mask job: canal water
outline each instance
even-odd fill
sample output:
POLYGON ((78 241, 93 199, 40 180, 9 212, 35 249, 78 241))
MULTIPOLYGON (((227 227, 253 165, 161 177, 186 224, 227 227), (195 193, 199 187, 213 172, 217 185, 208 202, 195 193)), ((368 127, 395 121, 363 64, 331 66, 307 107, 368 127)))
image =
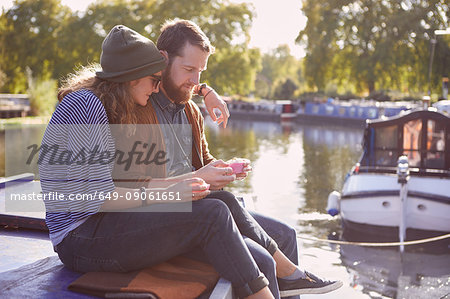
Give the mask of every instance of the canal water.
MULTIPOLYGON (((206 118, 206 134, 212 154, 217 158, 228 159, 235 157, 243 157, 252 160, 253 171, 246 180, 234 183, 227 189, 238 195, 244 195, 257 211, 282 220, 296 228, 299 236, 324 239, 333 238, 341 238, 342 231, 338 217, 332 217, 326 213, 327 197, 331 191, 341 189, 346 175, 359 158, 362 152, 361 143, 364 129, 352 127, 339 127, 332 125, 302 125, 290 123, 258 122, 231 119, 227 129, 218 128, 211 120, 206 118)), ((324 295, 303 295, 301 298, 450 298, 450 253, 447 247, 431 254, 428 249, 417 247, 402 254, 395 248, 382 249, 342 245, 333 245, 327 242, 310 241, 298 238, 300 265, 304 268, 329 279, 336 278, 344 281, 344 287, 334 292, 324 295)))
MULTIPOLYGON (((339 218, 329 216, 325 211, 328 194, 333 190, 340 190, 347 173, 356 162, 361 154, 362 129, 353 127, 340 127, 332 125, 301 125, 292 123, 256 122, 231 119, 227 129, 220 128, 206 117, 206 133, 210 149, 214 156, 226 160, 235 157, 241 157, 251 159, 253 171, 246 180, 233 183, 228 190, 238 195, 244 196, 250 204, 250 208, 267 215, 280 219, 296 228, 299 237, 319 238, 325 241, 313 241, 298 238, 300 266, 320 276, 343 280, 344 286, 340 289, 327 295, 305 295, 301 298, 450 298, 450 254, 447 248, 436 253, 425 248, 417 247, 402 254, 395 248, 380 249, 345 245, 335 245, 325 242, 329 238, 340 239, 342 233, 339 218)), ((5 131, 0 131, 0 157, 4 154, 5 148, 9 154, 14 147, 24 148, 33 143, 39 144, 46 126, 19 126, 8 130, 8 144, 5 144, 5 131)), ((6 173, 34 172, 34 169, 11 169, 26 157, 11 155, 6 163, 0 158, 0 176, 5 176, 4 169, 12 168, 6 173)))

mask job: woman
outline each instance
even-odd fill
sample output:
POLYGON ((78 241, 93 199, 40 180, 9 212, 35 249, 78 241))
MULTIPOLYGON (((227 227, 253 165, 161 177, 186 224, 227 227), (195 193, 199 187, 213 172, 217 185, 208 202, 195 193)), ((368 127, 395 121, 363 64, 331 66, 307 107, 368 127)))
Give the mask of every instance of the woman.
POLYGON ((116 187, 111 176, 113 161, 116 156, 114 139, 109 128, 110 123, 132 125, 136 123, 133 113, 134 105, 145 105, 149 96, 158 89, 160 71, 166 66, 164 59, 151 41, 134 31, 122 25, 117 25, 109 33, 102 44, 101 69, 94 77, 92 69, 87 68, 71 77, 61 89, 59 95, 61 101, 51 119, 43 138, 39 167, 42 189, 45 195, 57 191, 61 196, 56 200, 46 200, 46 222, 50 232, 50 238, 61 260, 67 267, 79 272, 102 271, 129 271, 148 267, 199 247, 204 251, 220 275, 231 281, 239 296, 253 298, 272 298, 267 281, 252 258, 226 205, 218 199, 200 200, 209 194, 208 187, 201 178, 186 179, 157 192, 181 191, 183 202, 169 205, 188 206, 193 210, 188 213, 167 212, 151 213, 131 213, 149 211, 154 202, 147 200, 126 200, 143 198, 155 190, 145 188, 141 190, 116 187), (188 199, 183 195, 187 189, 189 194, 188 199))

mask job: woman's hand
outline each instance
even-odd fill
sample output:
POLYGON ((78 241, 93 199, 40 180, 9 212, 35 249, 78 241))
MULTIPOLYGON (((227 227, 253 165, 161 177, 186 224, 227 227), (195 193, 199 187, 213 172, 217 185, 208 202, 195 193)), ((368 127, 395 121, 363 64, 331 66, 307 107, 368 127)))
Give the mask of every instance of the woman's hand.
POLYGON ((202 179, 198 177, 193 178, 185 179, 178 183, 172 185, 168 187, 168 191, 180 192, 180 198, 182 202, 196 201, 202 199, 210 194, 209 185, 202 179))

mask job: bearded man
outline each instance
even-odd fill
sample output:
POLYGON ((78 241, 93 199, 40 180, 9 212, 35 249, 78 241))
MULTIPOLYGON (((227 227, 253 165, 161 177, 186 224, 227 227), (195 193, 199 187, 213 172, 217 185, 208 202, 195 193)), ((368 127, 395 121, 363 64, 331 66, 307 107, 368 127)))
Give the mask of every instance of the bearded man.
MULTIPOLYGON (((275 219, 253 212, 249 212, 240 206, 234 195, 221 189, 236 179, 244 179, 251 169, 248 161, 241 173, 234 173, 229 164, 221 160, 217 160, 210 154, 204 131, 204 119, 198 107, 191 99, 194 93, 201 95, 206 99, 211 96, 218 96, 213 89, 204 84, 200 84, 200 75, 206 69, 209 56, 214 53, 214 48, 204 33, 194 22, 183 20, 165 22, 156 46, 169 63, 162 73, 159 93, 151 95, 147 105, 137 112, 138 124, 161 124, 161 131, 165 142, 164 147, 170 160, 165 166, 166 177, 179 177, 185 175, 202 178, 210 186, 211 194, 202 200, 213 198, 221 200, 227 205, 240 232, 243 236, 247 246, 259 269, 269 281, 269 288, 272 296, 276 298, 302 294, 326 293, 343 286, 341 281, 325 281, 306 271, 302 271, 297 265, 298 259, 296 233, 293 228, 275 219)), ((245 297, 262 290, 262 286, 240 297, 245 297)), ((198 256, 203 256, 199 249, 194 249, 198 256)))

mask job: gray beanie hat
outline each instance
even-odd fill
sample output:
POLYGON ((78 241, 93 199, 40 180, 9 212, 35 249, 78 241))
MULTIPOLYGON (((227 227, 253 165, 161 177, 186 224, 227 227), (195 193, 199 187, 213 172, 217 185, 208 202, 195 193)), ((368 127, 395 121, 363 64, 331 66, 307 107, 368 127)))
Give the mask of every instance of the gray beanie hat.
POLYGON ((117 82, 125 82, 134 80, 151 75, 160 71, 166 67, 166 61, 152 41, 133 30, 123 25, 115 25, 105 38, 102 45, 102 51, 100 61, 102 71, 96 72, 97 77, 108 81, 117 82))

